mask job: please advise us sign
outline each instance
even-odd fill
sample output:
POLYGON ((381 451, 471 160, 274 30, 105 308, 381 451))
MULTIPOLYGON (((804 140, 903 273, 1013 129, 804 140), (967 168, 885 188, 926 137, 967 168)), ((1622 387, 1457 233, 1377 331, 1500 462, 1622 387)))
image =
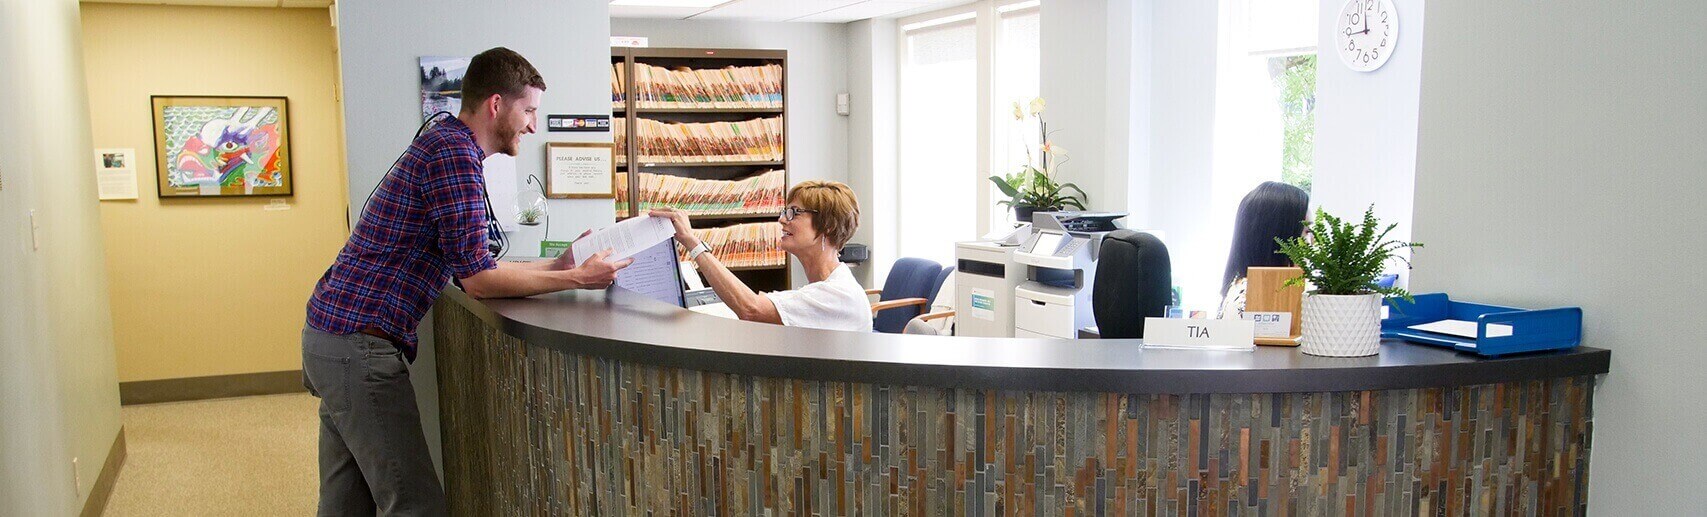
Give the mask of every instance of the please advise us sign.
POLYGON ((546 144, 546 198, 602 199, 615 197, 613 143, 585 143, 551 142, 546 144))

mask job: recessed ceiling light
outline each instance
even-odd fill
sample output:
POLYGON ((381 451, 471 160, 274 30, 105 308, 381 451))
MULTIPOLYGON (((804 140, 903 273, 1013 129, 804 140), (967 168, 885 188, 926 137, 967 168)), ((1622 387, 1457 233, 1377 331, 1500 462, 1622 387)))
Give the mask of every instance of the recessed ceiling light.
POLYGON ((613 0, 609 5, 618 6, 672 7, 683 7, 706 8, 713 7, 729 0, 613 0))

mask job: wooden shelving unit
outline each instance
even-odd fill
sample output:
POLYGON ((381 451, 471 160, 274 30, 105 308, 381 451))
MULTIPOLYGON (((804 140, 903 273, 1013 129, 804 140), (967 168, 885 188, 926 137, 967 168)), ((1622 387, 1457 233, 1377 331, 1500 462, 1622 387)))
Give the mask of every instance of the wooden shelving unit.
MULTIPOLYGON (((783 106, 779 108, 641 108, 636 105, 635 64, 640 63, 669 68, 685 67, 698 69, 775 64, 787 69, 787 50, 679 48, 618 48, 612 48, 612 64, 624 68, 623 102, 613 102, 613 116, 624 117, 627 147, 616 151, 626 156, 626 164, 618 167, 617 174, 628 174, 628 210, 617 214, 618 219, 638 216, 641 203, 637 175, 641 172, 705 179, 727 180, 743 178, 772 169, 784 170, 784 186, 789 185, 786 78, 784 86, 783 106), (636 118, 673 122, 729 122, 772 117, 782 117, 783 161, 719 162, 647 162, 639 159, 636 118)), ((783 264, 774 266, 729 268, 749 286, 760 291, 784 290, 791 287, 790 257, 783 264)), ((776 220, 777 214, 713 214, 692 216, 694 227, 715 227, 776 220)))

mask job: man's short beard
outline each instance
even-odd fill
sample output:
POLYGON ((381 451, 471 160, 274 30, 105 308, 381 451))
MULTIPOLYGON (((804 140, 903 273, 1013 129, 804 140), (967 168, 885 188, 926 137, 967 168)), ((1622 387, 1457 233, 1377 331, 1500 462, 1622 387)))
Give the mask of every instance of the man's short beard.
POLYGON ((518 130, 501 127, 498 130, 497 152, 511 156, 517 156, 518 152, 516 136, 521 132, 518 130))

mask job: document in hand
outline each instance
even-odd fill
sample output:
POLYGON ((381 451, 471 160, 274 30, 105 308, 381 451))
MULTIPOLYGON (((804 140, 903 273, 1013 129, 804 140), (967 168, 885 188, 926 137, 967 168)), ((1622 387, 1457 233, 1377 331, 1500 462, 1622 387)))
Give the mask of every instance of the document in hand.
POLYGON ((608 249, 615 250, 605 260, 617 261, 634 255, 674 236, 674 228, 670 219, 648 216, 641 216, 628 219, 598 230, 574 242, 571 247, 576 260, 580 261, 600 251, 608 249))

